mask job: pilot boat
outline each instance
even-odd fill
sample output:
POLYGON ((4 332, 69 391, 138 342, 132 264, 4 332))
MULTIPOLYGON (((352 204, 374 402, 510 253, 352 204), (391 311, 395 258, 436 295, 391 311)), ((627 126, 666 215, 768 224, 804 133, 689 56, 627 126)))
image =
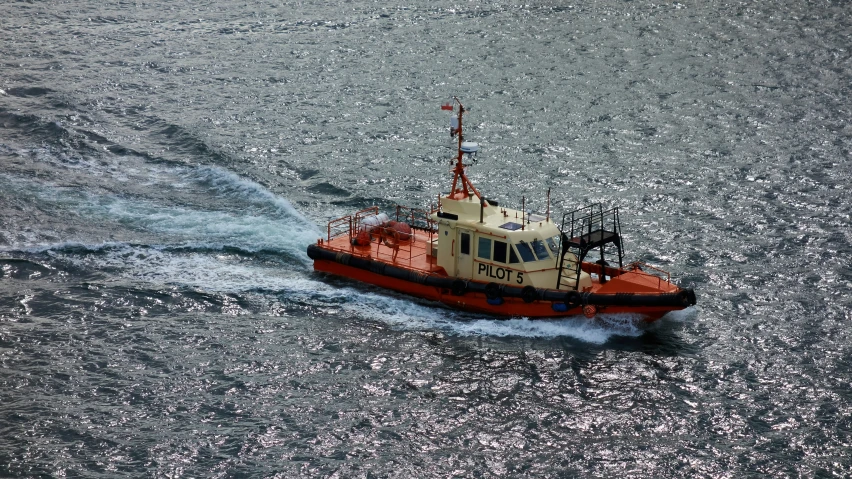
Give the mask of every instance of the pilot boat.
POLYGON ((437 205, 424 210, 400 206, 389 212, 382 212, 374 206, 328 222, 326 235, 306 248, 316 270, 442 303, 452 308, 503 317, 547 318, 583 315, 591 319, 600 314, 632 313, 651 323, 672 311, 685 309, 697 303, 694 290, 674 285, 669 272, 637 261, 625 265, 619 210, 598 204, 587 205, 563 214, 558 224, 550 214, 549 189, 546 214, 535 214, 527 210, 524 198, 520 210, 504 207, 482 195, 466 175, 467 162, 479 149, 479 145, 464 139, 462 127, 463 115, 468 112, 457 97, 440 108, 453 111, 450 134, 457 141, 450 193, 439 195, 437 205))

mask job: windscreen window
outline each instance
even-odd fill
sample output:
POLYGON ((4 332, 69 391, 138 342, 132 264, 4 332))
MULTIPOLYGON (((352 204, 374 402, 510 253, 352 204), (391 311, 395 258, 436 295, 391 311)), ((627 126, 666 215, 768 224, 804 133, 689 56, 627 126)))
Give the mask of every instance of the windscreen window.
POLYGON ((520 260, 514 249, 510 244, 508 248, 509 250, 509 263, 511 264, 515 264, 520 263, 520 260))
POLYGON ((550 250, 553 255, 557 256, 559 252, 559 248, 560 236, 558 235, 547 239, 546 241, 548 246, 550 250))
POLYGON ((524 262, 531 262, 536 261, 535 255, 534 255, 530 245, 524 242, 521 242, 515 245, 519 254, 524 262))
POLYGON ((535 239, 531 244, 533 250, 538 260, 550 259, 550 257, 543 241, 539 239, 535 239))

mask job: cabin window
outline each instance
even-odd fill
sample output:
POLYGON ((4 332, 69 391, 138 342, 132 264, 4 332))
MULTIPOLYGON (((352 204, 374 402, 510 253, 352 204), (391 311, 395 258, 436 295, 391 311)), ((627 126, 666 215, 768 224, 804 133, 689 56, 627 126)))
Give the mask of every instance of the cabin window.
POLYGON ((530 246, 530 245, 524 242, 520 242, 515 245, 519 254, 524 262, 531 262, 536 261, 536 259, 530 246))
POLYGON ((532 248, 535 253, 536 257, 540 260, 550 259, 550 257, 543 241, 539 239, 535 239, 531 244, 532 248))
POLYGON ((520 262, 520 261, 514 249, 510 244, 508 248, 509 250, 509 263, 511 264, 515 264, 520 262))
POLYGON ((480 237, 478 240, 478 251, 477 256, 482 259, 491 260, 491 245, 492 241, 488 238, 480 237))
POLYGON ((557 235, 547 239, 546 241, 550 250, 556 257, 559 253, 559 249, 560 237, 561 236, 557 235))
POLYGON ((460 248, 459 253, 469 255, 470 253, 470 233, 461 233, 460 248))
POLYGON ((494 242, 493 261, 503 263, 507 263, 507 243, 500 241, 495 240, 494 242))

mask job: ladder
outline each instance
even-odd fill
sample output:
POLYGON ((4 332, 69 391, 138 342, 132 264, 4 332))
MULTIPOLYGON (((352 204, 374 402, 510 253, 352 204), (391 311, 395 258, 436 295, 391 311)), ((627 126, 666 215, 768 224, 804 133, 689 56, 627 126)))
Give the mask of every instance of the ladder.
POLYGON ((608 266, 607 257, 611 260, 617 257, 619 269, 623 267, 623 248, 618 207, 603 211, 603 207, 599 202, 563 214, 561 233, 561 240, 559 258, 559 271, 556 288, 567 284, 571 289, 577 290, 583 262, 588 254, 597 248, 601 259, 595 262, 601 266, 599 275, 601 283, 606 282, 604 267, 608 266))

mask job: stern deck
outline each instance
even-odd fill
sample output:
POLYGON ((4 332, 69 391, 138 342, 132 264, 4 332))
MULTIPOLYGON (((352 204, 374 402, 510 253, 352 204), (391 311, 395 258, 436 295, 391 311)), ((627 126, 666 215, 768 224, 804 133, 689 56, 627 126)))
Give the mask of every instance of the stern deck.
POLYGON ((437 266, 435 257, 432 256, 432 246, 437 240, 436 228, 427 211, 399 206, 396 210, 396 221, 406 224, 411 228, 410 239, 398 241, 383 227, 374 228, 370 236, 370 243, 365 245, 356 245, 354 240, 363 229, 364 219, 379 214, 377 207, 368 208, 357 213, 330 221, 328 227, 328 236, 322 246, 328 249, 353 255, 429 274, 446 274, 443 268, 437 266))

